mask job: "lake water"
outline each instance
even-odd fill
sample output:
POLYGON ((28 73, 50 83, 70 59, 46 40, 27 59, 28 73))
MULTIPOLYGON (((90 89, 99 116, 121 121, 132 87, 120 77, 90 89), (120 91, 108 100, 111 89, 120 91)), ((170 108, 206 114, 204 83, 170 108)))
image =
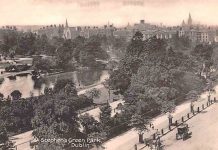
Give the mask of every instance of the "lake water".
POLYGON ((77 88, 85 88, 85 87, 101 83, 103 81, 109 77, 108 71, 106 70, 82 70, 80 71, 70 72, 53 75, 49 76, 45 76, 45 81, 43 84, 39 84, 33 80, 32 79, 31 75, 29 75, 21 77, 17 76, 15 80, 11 80, 8 78, 4 78, 4 80, 0 86, 0 93, 1 93, 6 97, 11 94, 14 90, 19 90, 22 94, 22 98, 26 98, 32 96, 30 95, 37 96, 44 93, 45 86, 46 87, 53 87, 55 82, 59 79, 63 79, 65 78, 74 80, 75 84, 76 84, 77 88))

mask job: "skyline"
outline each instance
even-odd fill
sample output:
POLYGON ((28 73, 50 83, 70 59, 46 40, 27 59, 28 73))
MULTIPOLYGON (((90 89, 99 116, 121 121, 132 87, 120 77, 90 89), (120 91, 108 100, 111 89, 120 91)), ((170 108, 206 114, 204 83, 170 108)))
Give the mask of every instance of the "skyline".
POLYGON ((181 0, 177 1, 171 0, 157 0, 154 2, 151 0, 121 0, 117 1, 113 0, 105 1, 107 0, 64 0, 60 1, 56 0, 15 0, 12 2, 8 2, 5 0, 1 0, 0 3, 0 26, 11 25, 41 25, 60 24, 64 24, 67 17, 70 26, 82 26, 86 25, 95 26, 101 26, 108 23, 108 22, 112 23, 116 26, 124 26, 128 24, 128 21, 131 24, 137 23, 140 20, 144 19, 146 23, 158 24, 162 23, 168 26, 176 25, 180 25, 183 19, 187 22, 188 15, 190 11, 194 22, 203 24, 212 25, 218 25, 218 14, 216 11, 218 3, 214 0, 181 0))

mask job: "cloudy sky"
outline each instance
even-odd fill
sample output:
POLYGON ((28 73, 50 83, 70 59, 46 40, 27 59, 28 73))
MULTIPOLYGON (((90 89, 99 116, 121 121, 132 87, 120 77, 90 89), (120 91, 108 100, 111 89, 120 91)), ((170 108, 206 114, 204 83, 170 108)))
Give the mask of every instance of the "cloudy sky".
POLYGON ((102 25, 107 23, 108 21, 115 24, 117 26, 121 26, 126 25, 129 21, 131 24, 139 21, 137 20, 143 19, 147 22, 153 23, 157 24, 162 23, 166 25, 176 25, 180 24, 183 19, 187 19, 189 11, 192 15, 192 16, 195 21, 200 23, 207 24, 218 25, 218 0, 0 0, 0 25, 40 25, 59 24, 64 23, 66 18, 68 18, 68 21, 71 26, 84 25, 102 25))

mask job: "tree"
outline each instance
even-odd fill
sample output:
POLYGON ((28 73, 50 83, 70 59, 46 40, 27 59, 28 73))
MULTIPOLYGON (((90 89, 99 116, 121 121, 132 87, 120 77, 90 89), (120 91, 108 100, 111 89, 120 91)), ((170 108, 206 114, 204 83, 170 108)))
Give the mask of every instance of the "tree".
POLYGON ((9 139, 9 137, 8 137, 6 129, 3 125, 2 123, 0 126, 0 144, 4 144, 3 143, 5 144, 9 139))
POLYGON ((98 150, 100 147, 104 149, 106 148, 102 146, 103 142, 105 141, 106 137, 107 134, 105 132, 97 133, 99 132, 95 132, 90 134, 89 135, 88 137, 92 139, 96 139, 97 140, 93 143, 91 144, 95 144, 95 145, 97 149, 98 150))
POLYGON ((101 41, 100 37, 96 36, 93 36, 91 37, 85 42, 83 47, 80 51, 79 56, 79 62, 84 66, 92 67, 98 65, 96 61, 97 59, 104 60, 108 59, 109 56, 108 55, 106 51, 102 49, 101 45, 101 41))
POLYGON ((66 40, 68 41, 65 41, 61 47, 57 48, 56 53, 56 61, 59 68, 66 70, 74 69, 74 67, 72 63, 73 59, 73 44, 71 40, 66 40))
POLYGON ((187 100, 196 101, 197 101, 199 97, 199 93, 195 90, 192 90, 188 92, 186 98, 187 100))
POLYGON ((144 45, 143 36, 141 32, 136 32, 127 48, 125 56, 120 62, 119 67, 118 65, 118 70, 113 71, 110 77, 110 80, 109 80, 111 87, 115 90, 117 94, 124 94, 124 93, 128 88, 129 87, 131 78, 133 74, 137 73, 137 71, 142 61, 139 56, 143 53, 145 49, 144 45))
POLYGON ((61 90, 65 90, 68 94, 72 93, 70 94, 76 94, 77 96, 77 93, 74 82, 70 79, 59 79, 55 84, 54 88, 54 92, 58 92, 57 93, 61 91, 61 90))
POLYGON ((212 66, 213 62, 212 57, 213 51, 213 47, 210 45, 206 45, 200 44, 196 46, 191 52, 192 56, 196 57, 198 59, 198 63, 201 67, 200 68, 200 76, 202 76, 202 73, 206 73, 206 76, 207 78, 210 71, 210 67, 212 66))
POLYGON ((40 71, 50 72, 52 68, 53 69, 54 69, 56 65, 54 60, 45 58, 41 58, 37 59, 34 59, 33 61, 33 65, 36 70, 42 70, 40 71))
MULTIPOLYGON (((63 138, 61 139, 77 138, 81 136, 84 138, 82 134, 79 129, 79 120, 78 115, 76 111, 78 109, 76 105, 79 103, 79 98, 76 90, 75 85, 72 80, 66 79, 61 79, 57 81, 54 87, 54 91, 47 90, 46 95, 40 96, 37 102, 34 107, 34 112, 35 116, 32 120, 32 125, 34 129, 33 135, 36 139, 47 138, 63 138)), ((61 143, 51 144, 39 142, 40 149, 67 149, 70 147, 70 143, 64 143, 66 142, 61 143)))
MULTIPOLYGON (((68 97, 64 91, 60 91, 59 93, 55 93, 52 95, 47 95, 41 96, 39 101, 38 102, 35 107, 35 115, 32 121, 32 123, 34 130, 33 134, 35 138, 39 139, 44 138, 57 138, 55 139, 63 138, 67 139, 72 138, 78 138, 80 134, 78 121, 79 121, 76 111, 74 107, 74 104, 77 98, 78 97, 68 97)), ((65 142, 61 143, 50 144, 50 145, 47 143, 39 142, 38 146, 42 149, 66 149, 70 147, 70 144, 65 142)))
POLYGON ((88 92, 89 97, 93 99, 95 98, 99 98, 101 94, 100 90, 99 90, 95 88, 94 88, 89 91, 88 92))
POLYGON ((134 114, 131 118, 129 126, 130 125, 132 128, 133 126, 135 130, 138 131, 139 137, 139 142, 142 143, 144 142, 143 137, 144 132, 147 131, 148 131, 147 125, 149 124, 149 119, 142 115, 138 114, 134 114))
POLYGON ((103 129, 101 123, 100 123, 91 116, 90 115, 86 113, 86 114, 79 117, 81 125, 83 126, 84 130, 84 131, 87 135, 90 134, 95 133, 99 133, 103 131, 103 129))
POLYGON ((4 96, 1 92, 0 95, 0 101, 3 100, 4 96))
POLYGON ((139 56, 142 52, 144 50, 143 35, 141 32, 137 31, 133 37, 130 44, 127 48, 126 54, 130 56, 135 56, 139 57, 139 56))
POLYGON ((100 121, 103 125, 105 127, 109 126, 111 116, 111 112, 112 110, 110 105, 108 104, 106 104, 100 107, 100 121))
POLYGON ((10 141, 8 136, 7 131, 3 124, 1 122, 0 127, 0 149, 3 150, 8 150, 13 147, 13 143, 10 141))
POLYGON ((10 94, 12 98, 12 100, 19 100, 21 98, 22 94, 19 90, 15 90, 10 94))

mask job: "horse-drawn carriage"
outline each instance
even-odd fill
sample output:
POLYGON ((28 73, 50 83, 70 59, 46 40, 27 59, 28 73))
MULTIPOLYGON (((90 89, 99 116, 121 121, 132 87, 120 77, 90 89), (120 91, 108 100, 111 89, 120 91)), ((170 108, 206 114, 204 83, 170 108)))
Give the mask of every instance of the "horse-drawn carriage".
POLYGON ((177 140, 182 139, 184 140, 190 137, 192 133, 193 132, 189 132, 189 128, 188 124, 181 124, 177 129, 178 132, 176 134, 176 138, 177 140))
POLYGON ((157 138, 153 139, 153 137, 147 138, 144 139, 144 142, 146 146, 147 146, 152 150, 162 150, 164 146, 163 143, 162 139, 161 141, 159 135, 157 138))

